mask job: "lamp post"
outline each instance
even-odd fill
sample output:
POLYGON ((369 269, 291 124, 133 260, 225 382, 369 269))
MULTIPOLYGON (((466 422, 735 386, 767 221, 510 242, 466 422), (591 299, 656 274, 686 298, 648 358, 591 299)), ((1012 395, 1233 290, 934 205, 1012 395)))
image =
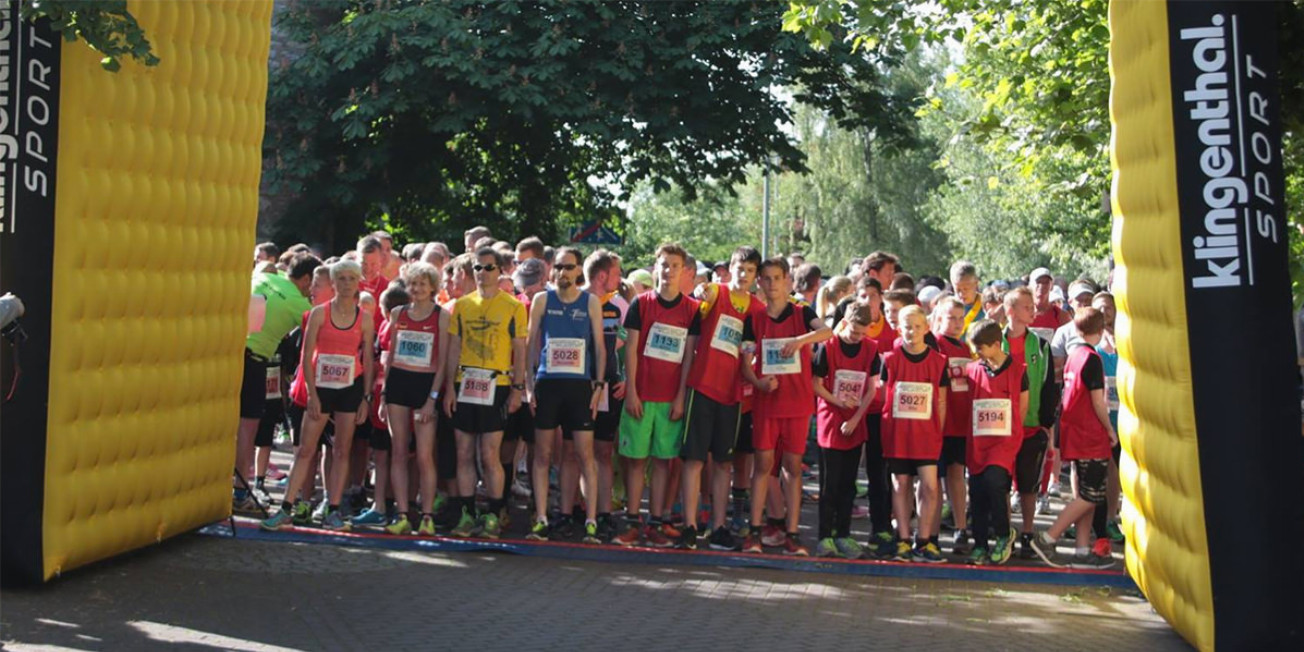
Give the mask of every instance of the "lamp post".
POLYGON ((763 260, 769 258, 768 250, 770 237, 770 169, 767 164, 763 180, 763 228, 761 254, 763 260))

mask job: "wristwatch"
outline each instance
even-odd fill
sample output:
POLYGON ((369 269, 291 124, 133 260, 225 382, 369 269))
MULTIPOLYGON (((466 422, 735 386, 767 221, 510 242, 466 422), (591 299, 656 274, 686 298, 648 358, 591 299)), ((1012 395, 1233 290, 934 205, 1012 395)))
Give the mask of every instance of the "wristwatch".
POLYGON ((524 383, 515 383, 510 385, 511 389, 520 391, 524 391, 526 387, 524 383))
POLYGON ((430 398, 433 399, 437 400, 439 398, 440 394, 439 390, 432 390, 430 393, 430 398))

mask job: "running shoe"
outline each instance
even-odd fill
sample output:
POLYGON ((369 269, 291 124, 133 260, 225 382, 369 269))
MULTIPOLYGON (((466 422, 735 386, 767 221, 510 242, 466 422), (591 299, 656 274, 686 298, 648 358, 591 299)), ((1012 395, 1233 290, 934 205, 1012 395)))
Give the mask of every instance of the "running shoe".
POLYGON ((1112 557, 1113 552, 1112 545, 1109 538, 1097 538, 1092 548, 1092 552, 1097 555, 1104 557, 1112 557))
POLYGON ((544 521, 540 520, 535 522, 530 531, 525 537, 527 540, 538 541, 548 541, 550 526, 544 521))
POLYGON ((322 502, 318 504, 312 515, 312 520, 315 522, 320 523, 324 522, 330 510, 329 502, 323 499, 322 502))
POLYGON ((612 542, 618 545, 626 547, 635 546, 640 543, 643 529, 641 525, 637 522, 628 522, 625 527, 624 531, 612 539, 612 542))
POLYGON ((526 479, 518 475, 513 482, 511 489, 512 495, 518 498, 528 498, 532 495, 532 491, 526 479))
POLYGON ((435 536, 436 530, 434 519, 430 513, 422 516, 419 528, 418 529, 418 535, 423 536, 435 536))
POLYGON ((1008 561, 1012 554, 1014 546, 1014 540, 1017 535, 1015 528, 1011 527, 1005 536, 997 538, 994 546, 991 551, 991 558, 992 562, 998 565, 1003 565, 1008 561))
POLYGON ((950 503, 944 503, 942 507, 941 519, 940 524, 943 529, 950 530, 954 530, 954 519, 950 503))
POLYGON ((456 525, 451 532, 452 536, 460 538, 467 538, 473 536, 476 531, 476 523, 474 518, 463 508, 460 518, 456 525))
POLYGON ((596 522, 586 522, 584 528, 584 534, 581 540, 583 543, 590 544, 598 544, 602 543, 602 539, 598 536, 598 526, 596 522))
POLYGON ((855 505, 852 510, 851 515, 852 519, 864 519, 869 517, 869 510, 867 506, 863 505, 855 505))
POLYGON ((322 528, 333 531, 347 532, 351 530, 351 526, 349 522, 344 519, 340 509, 329 510, 329 512, 322 523, 322 528))
POLYGON ((1093 551, 1088 551, 1087 553, 1081 554, 1075 554, 1069 563, 1069 567, 1074 569, 1091 570, 1101 570, 1111 568, 1116 563, 1112 556, 1102 556, 1093 551))
POLYGON ((952 551, 955 556, 963 556, 969 553, 972 547, 969 534, 967 530, 960 530, 956 532, 952 551))
POLYGON ((1050 497, 1047 495, 1043 495, 1037 503, 1037 514, 1049 514, 1051 510, 1050 497))
MULTIPOLYGON (((670 541, 678 541, 682 536, 682 525, 678 525, 667 522, 662 522, 659 527, 660 533, 670 541)), ((682 524, 682 520, 678 522, 682 524)))
POLYGON ((911 560, 912 553, 912 549, 909 542, 902 540, 895 543, 895 551, 892 560, 906 562, 911 560))
POLYGON ((762 544, 767 547, 775 547, 782 546, 786 538, 786 534, 783 529, 769 524, 762 527, 761 538, 762 544))
POLYGON ((1028 560, 1035 559, 1037 555, 1032 546, 1032 542, 1034 535, 1030 533, 1022 533, 1019 538, 1020 542, 1018 556, 1021 559, 1028 560))
POLYGON ((916 548, 912 551, 911 560, 916 562, 925 563, 944 563, 945 559, 942 555, 937 545, 929 541, 923 546, 916 548))
POLYGON ((299 501, 294 504, 293 513, 293 524, 296 526, 307 526, 312 524, 312 506, 305 501, 299 501))
POLYGON ((1049 536, 1047 532, 1043 531, 1036 535, 1031 539, 1030 544, 1035 553, 1039 557, 1046 563, 1053 566, 1057 565, 1056 560, 1056 541, 1049 536))
POLYGON ((968 564, 979 566, 984 566, 991 563, 990 552, 985 546, 978 546, 973 548, 968 557, 968 564))
POLYGON ((735 551, 738 547, 737 541, 732 532, 727 528, 722 526, 714 530, 708 538, 708 545, 711 550, 722 551, 735 551))
POLYGON ((1117 520, 1109 520, 1106 529, 1108 539, 1114 543, 1124 543, 1126 539, 1117 520))
POLYGON ((233 511, 239 513, 250 513, 259 512, 259 506, 253 495, 249 492, 239 492, 233 499, 233 511))
POLYGON ((274 515, 260 522, 260 528, 264 530, 274 531, 292 528, 292 517, 290 511, 286 509, 281 509, 274 515))
POLYGON ((650 524, 643 527, 643 536, 644 540, 649 547, 658 548, 671 548, 674 544, 674 540, 668 537, 663 530, 664 524, 656 526, 650 524))
POLYGON ((865 549, 854 539, 850 537, 844 537, 833 540, 839 553, 843 558, 851 560, 861 559, 865 554, 865 549))
POLYGON ((482 537, 493 539, 498 539, 501 534, 501 527, 499 517, 492 513, 485 513, 480 516, 477 525, 482 537))
POLYGON ((557 516, 555 523, 551 525, 549 534, 554 538, 558 540, 573 540, 575 537, 575 523, 572 517, 567 514, 561 514, 557 516))
POLYGON ((816 548, 816 556, 823 558, 835 557, 839 556, 839 551, 834 539, 830 537, 826 537, 818 542, 816 548))
POLYGON ((269 463, 266 472, 266 477, 274 481, 287 477, 286 473, 273 463, 269 463))
POLYGON ((794 534, 788 534, 784 540, 782 553, 786 555, 793 556, 808 557, 810 554, 808 548, 802 544, 799 536, 794 534))
POLYGON ((738 537, 746 537, 750 529, 750 525, 745 515, 735 514, 731 519, 729 525, 730 530, 738 537))
POLYGON ((696 526, 686 526, 679 531, 680 536, 676 539, 676 543, 675 547, 686 550, 697 550, 698 534, 696 526))
POLYGON ((874 556, 879 559, 888 560, 895 556, 896 552, 896 547, 894 537, 889 533, 884 531, 875 534, 871 539, 871 543, 874 547, 874 556))
MULTIPOLYGON (((362 512, 359 516, 354 517, 351 521, 354 526, 372 526, 383 525, 387 522, 387 517, 385 513, 376 511, 373 507, 362 512)), ((400 514, 400 518, 406 521, 406 516, 400 514)))
POLYGON ((763 553, 763 545, 762 540, 758 533, 754 530, 749 534, 748 534, 742 549, 742 552, 747 553, 763 553))
MULTIPOLYGON (((411 526, 406 514, 400 513, 395 522, 385 527, 386 531, 394 535, 407 535, 411 533, 411 526)), ((357 519, 354 519, 354 523, 357 524, 357 519)))
POLYGON ((597 522, 597 536, 603 542, 609 542, 615 537, 615 525, 613 517, 609 514, 599 514, 597 522))
POLYGON ((438 514, 445 510, 446 506, 448 503, 448 496, 441 494, 437 494, 432 507, 432 514, 438 514))
POLYGON ((1076 539, 1076 525, 1070 525, 1061 536, 1061 538, 1068 539, 1076 539))

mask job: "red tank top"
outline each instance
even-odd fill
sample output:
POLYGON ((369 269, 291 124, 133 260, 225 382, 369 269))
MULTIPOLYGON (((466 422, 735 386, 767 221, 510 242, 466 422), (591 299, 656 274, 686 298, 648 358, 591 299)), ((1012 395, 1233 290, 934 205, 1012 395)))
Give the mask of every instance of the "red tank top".
POLYGON ((381 348, 390 352, 389 360, 393 367, 421 373, 434 373, 439 359, 439 323, 441 308, 436 304, 431 312, 425 319, 418 321, 412 317, 410 306, 401 307, 395 322, 387 323, 381 342, 381 348))
POLYGON ((1052 303, 1050 309, 1044 312, 1036 313, 1029 327, 1032 328, 1047 328, 1053 330, 1057 330, 1062 324, 1060 318, 1064 311, 1056 305, 1052 303))
POLYGON ((755 298, 749 295, 747 312, 740 312, 734 306, 729 288, 723 284, 716 284, 716 298, 702 322, 702 329, 687 382, 689 387, 719 403, 727 405, 738 403, 741 399, 741 377, 739 373, 739 349, 741 344, 744 321, 749 314, 760 314, 764 311, 755 298))
POLYGON ((1090 358, 1099 356, 1092 346, 1076 346, 1069 355, 1064 369, 1064 390, 1061 403, 1060 438, 1063 460, 1090 459, 1105 459, 1112 455, 1112 446, 1107 429, 1100 421, 1095 413, 1091 398, 1091 392, 1081 378, 1082 371, 1090 358))
POLYGON ((333 323, 332 314, 333 303, 326 306, 323 323, 318 331, 315 351, 313 357, 313 368, 308 372, 315 373, 316 387, 323 388, 340 389, 351 385, 362 373, 362 316, 360 308, 355 307, 354 319, 348 328, 339 328, 333 323))
MULTIPOLYGON (((799 369, 794 373, 784 373, 774 374, 779 384, 772 392, 756 392, 754 396, 754 413, 756 418, 792 418, 809 417, 815 410, 811 371, 811 347, 803 347, 798 356, 799 369)), ((799 337, 810 332, 810 325, 802 322, 804 311, 800 305, 789 304, 782 319, 777 322, 764 312, 754 318, 752 326, 756 341, 757 351, 755 369, 758 377, 766 375, 764 361, 767 340, 773 340, 799 337)))
POLYGON ((641 324, 636 387, 640 401, 671 402, 678 391, 684 356, 688 349, 687 332, 701 303, 694 298, 682 295, 680 300, 674 307, 666 308, 661 304, 655 291, 648 291, 636 298, 636 302, 641 324))
POLYGON ((975 474, 990 466, 998 466, 1013 474, 1015 461, 1024 439, 1019 421, 1024 363, 1022 358, 1011 355, 1009 366, 995 377, 988 374, 986 366, 980 361, 971 362, 966 368, 966 376, 969 384, 970 398, 967 456, 967 465, 970 473, 975 474))
MULTIPOLYGON (((869 339, 864 339, 857 354, 851 358, 845 355, 839 338, 835 337, 826 343, 825 354, 829 370, 823 380, 823 386, 835 396, 853 394, 860 399, 869 381, 874 358, 877 354, 877 344, 869 339)), ((817 398, 817 436, 819 447, 841 450, 850 450, 866 441, 868 432, 866 421, 862 418, 850 436, 844 436, 841 431, 843 423, 855 413, 856 409, 844 409, 833 406, 822 398, 817 398)))
POLYGON ((969 385, 966 373, 967 366, 972 360, 970 348, 962 343, 941 335, 937 340, 937 349, 947 361, 951 385, 947 394, 947 409, 946 420, 943 426, 943 432, 945 437, 964 437, 968 435, 969 428, 970 396, 969 385))
MULTIPOLYGON (((889 352, 894 348, 897 337, 897 333, 887 321, 885 317, 881 317, 881 330, 869 338, 874 340, 880 353, 889 352)), ((869 408, 869 414, 878 414, 883 411, 884 403, 884 394, 881 388, 869 408)))
POLYGON ((888 374, 888 381, 883 390, 885 405, 882 418, 882 442, 884 458, 936 460, 940 457, 942 445, 942 425, 939 412, 940 387, 939 381, 947 366, 945 358, 935 350, 926 349, 926 358, 920 362, 913 362, 908 359, 901 344, 897 344, 884 358, 883 364, 888 374))

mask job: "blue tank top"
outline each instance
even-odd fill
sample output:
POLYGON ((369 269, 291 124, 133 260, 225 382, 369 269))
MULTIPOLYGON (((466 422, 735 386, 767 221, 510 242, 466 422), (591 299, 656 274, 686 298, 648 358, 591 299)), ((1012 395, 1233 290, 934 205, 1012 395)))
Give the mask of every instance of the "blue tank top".
POLYGON ((1119 402, 1116 379, 1119 356, 1117 352, 1108 354, 1102 347, 1097 346, 1096 351, 1101 356, 1104 374, 1106 378, 1106 398, 1109 409, 1109 415, 1112 426, 1117 430, 1118 424, 1119 402))
POLYGON ((593 327, 588 310, 589 292, 581 291, 578 298, 572 303, 563 303, 555 290, 547 290, 545 312, 541 326, 542 342, 538 367, 536 374, 536 379, 594 379, 594 356, 593 327))

